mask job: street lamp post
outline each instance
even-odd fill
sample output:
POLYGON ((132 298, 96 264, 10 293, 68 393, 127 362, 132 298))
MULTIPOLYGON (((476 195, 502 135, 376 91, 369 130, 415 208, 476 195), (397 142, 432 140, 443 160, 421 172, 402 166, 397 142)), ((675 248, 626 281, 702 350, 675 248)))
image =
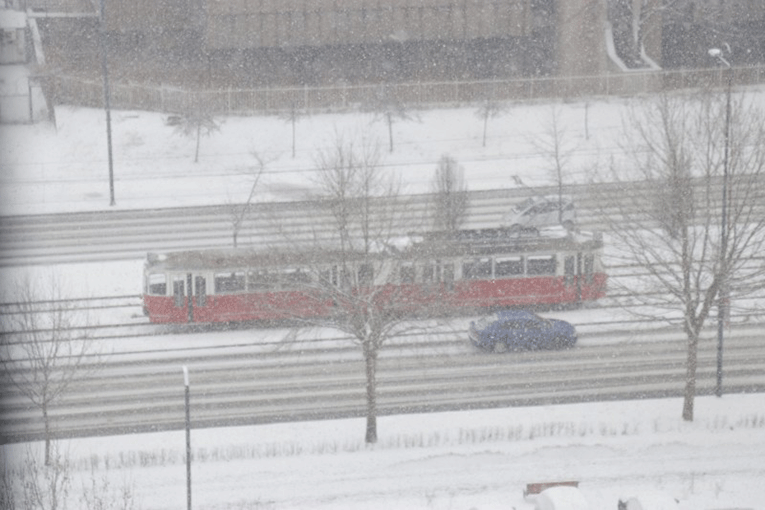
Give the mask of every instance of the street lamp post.
POLYGON ((110 91, 108 74, 106 33, 105 20, 104 14, 105 10, 104 4, 105 0, 100 0, 100 32, 101 58, 103 82, 104 94, 104 105, 106 113, 107 140, 108 152, 109 187, 110 189, 110 205, 114 207, 115 201, 113 166, 112 142, 111 123, 110 100, 110 91))
POLYGON ((184 383, 185 391, 185 415, 186 449, 186 468, 187 490, 187 510, 192 510, 191 500, 191 446, 190 431, 191 427, 190 416, 190 392, 189 375, 187 366, 183 366, 184 383))
POLYGON ((727 81, 726 100, 726 111, 724 135, 724 150, 722 196, 720 258, 721 279, 718 294, 718 330, 717 363, 715 393, 716 397, 721 397, 723 392, 722 384, 723 364, 723 351, 724 329, 729 296, 727 285, 727 255, 728 233, 727 225, 728 193, 728 174, 730 134, 731 100, 732 78, 733 74, 731 64, 724 58, 722 50, 718 48, 713 48, 708 51, 710 56, 717 59, 726 66, 727 81))

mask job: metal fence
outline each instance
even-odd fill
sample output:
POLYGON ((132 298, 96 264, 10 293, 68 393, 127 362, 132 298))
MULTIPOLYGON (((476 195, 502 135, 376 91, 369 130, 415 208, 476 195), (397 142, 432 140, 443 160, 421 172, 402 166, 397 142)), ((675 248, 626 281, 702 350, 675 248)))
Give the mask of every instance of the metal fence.
MULTIPOLYGON (((192 111, 200 105, 204 105, 205 111, 218 115, 245 115, 283 112, 293 109, 310 113, 370 108, 382 98, 412 108, 425 108, 437 106, 456 106, 488 100, 504 102, 544 100, 553 98, 574 100, 594 96, 631 96, 662 91, 703 87, 721 87, 726 83, 725 68, 636 72, 603 75, 472 81, 430 82, 417 82, 376 85, 341 85, 317 87, 296 87, 241 89, 192 90, 165 86, 158 87, 129 84, 112 83, 110 87, 111 106, 115 108, 177 113, 192 111)), ((91 107, 103 107, 104 96, 102 81, 63 76, 55 77, 55 101, 59 104, 72 104, 91 107)), ((743 86, 765 83, 765 66, 732 68, 734 85, 743 86)))

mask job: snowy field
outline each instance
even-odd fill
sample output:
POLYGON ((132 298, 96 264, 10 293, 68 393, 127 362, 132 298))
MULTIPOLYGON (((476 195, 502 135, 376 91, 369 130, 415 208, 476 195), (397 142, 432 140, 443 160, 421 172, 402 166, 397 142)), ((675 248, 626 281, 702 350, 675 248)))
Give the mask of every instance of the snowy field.
MULTIPOLYGON (((525 483, 575 479, 592 510, 617 509, 617 499, 638 495, 670 498, 684 510, 765 509, 765 395, 731 395, 720 398, 698 398, 695 423, 680 420, 681 400, 672 399, 383 417, 379 423, 380 443, 369 448, 363 444, 363 420, 357 419, 193 431, 193 502, 196 509, 532 509, 533 501, 522 498, 525 483)), ((473 108, 412 112, 413 119, 394 123, 394 151, 389 154, 386 126, 370 114, 318 115, 302 118, 297 125, 297 155, 291 156, 291 125, 278 117, 220 119, 220 131, 201 139, 199 163, 194 163, 194 140, 176 135, 160 113, 113 111, 113 139, 116 206, 110 206, 104 111, 64 107, 57 109, 57 128, 49 124, 0 126, 0 213, 7 215, 218 204, 245 201, 258 160, 266 161, 266 173, 258 189, 258 201, 304 199, 317 151, 332 148, 338 139, 378 140, 383 167, 398 174, 409 193, 427 192, 439 158, 446 153, 464 166, 468 188, 474 190, 552 184, 550 163, 537 148, 555 110, 571 152, 566 181, 584 184, 623 156, 622 121, 647 98, 612 98, 584 103, 510 106, 504 115, 489 121, 486 147, 482 143, 482 122, 473 108)), ((115 491, 124 483, 134 488, 142 509, 185 508, 184 432, 62 441, 75 470, 69 508, 82 508, 77 495, 83 483, 106 475, 115 491)), ((142 260, 100 266, 80 265, 45 268, 65 274, 123 272, 104 288, 93 282, 86 295, 134 293, 142 260)), ((26 448, 40 448, 36 445, 3 445, 2 456, 12 464, 21 462, 26 448)), ((765 93, 752 89, 752 99, 765 106, 765 93)), ((25 269, 3 270, 2 280, 25 269)))
MULTIPOLYGON (((553 184, 552 162, 541 146, 550 143, 550 123, 556 114, 562 151, 569 154, 564 169, 564 183, 585 183, 607 174, 612 164, 624 167, 625 149, 630 144, 623 134, 623 124, 646 104, 648 97, 631 98, 607 98, 589 102, 545 104, 512 104, 499 116, 489 120, 485 148, 483 144, 483 122, 474 107, 409 112, 410 119, 393 122, 394 151, 390 153, 386 122, 369 113, 304 116, 296 123, 296 156, 292 157, 292 124, 277 116, 216 118, 221 129, 201 139, 198 162, 194 163, 195 139, 179 135, 167 122, 166 114, 130 111, 112 111, 113 168, 116 206, 110 206, 105 113, 100 110, 60 107, 56 111, 57 127, 45 123, 33 125, 5 125, 0 128, 3 144, 0 154, 2 215, 220 204, 245 201, 250 190, 253 174, 262 160, 265 171, 256 191, 256 202, 303 199, 311 186, 311 176, 318 153, 336 147, 338 139, 357 145, 366 144, 378 147, 381 167, 401 177, 405 193, 429 192, 439 158, 449 155, 464 167, 468 189, 475 190, 547 185, 553 184)), ((757 89, 747 89, 749 99, 765 108, 765 93, 757 89)))
MULTIPOLYGON (((112 117, 116 206, 110 208, 105 117, 103 110, 57 108, 57 129, 49 124, 1 127, 4 147, 0 156, 3 214, 56 213, 66 211, 162 207, 243 202, 247 197, 259 157, 265 164, 265 173, 256 192, 256 201, 303 199, 311 186, 311 174, 318 151, 330 150, 340 139, 356 145, 371 144, 378 146, 382 167, 400 176, 408 193, 428 192, 440 156, 448 154, 464 167, 467 184, 471 190, 517 187, 516 175, 527 187, 552 183, 548 161, 537 156, 535 136, 543 136, 546 122, 551 118, 554 106, 517 106, 489 122, 486 147, 482 146, 482 121, 471 108, 412 112, 413 119, 394 122, 394 152, 390 154, 385 124, 370 114, 344 115, 318 115, 302 118, 296 125, 296 157, 291 156, 291 125, 278 117, 234 118, 219 119, 221 130, 201 139, 199 161, 194 163, 195 139, 179 136, 166 122, 166 114, 114 111, 112 117)), ((570 163, 570 183, 586 180, 594 160, 618 154, 616 134, 629 107, 625 100, 588 105, 589 141, 584 134, 584 104, 555 105, 567 131, 567 146, 578 151, 570 163)))

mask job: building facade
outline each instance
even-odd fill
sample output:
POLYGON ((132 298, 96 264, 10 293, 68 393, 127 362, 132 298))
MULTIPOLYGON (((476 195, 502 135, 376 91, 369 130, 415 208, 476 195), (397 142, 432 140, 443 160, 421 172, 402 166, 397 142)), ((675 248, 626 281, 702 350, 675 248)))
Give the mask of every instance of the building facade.
MULTIPOLYGON (((426 81, 544 76, 583 76, 663 66, 668 54, 673 66, 700 65, 694 58, 713 36, 696 28, 713 20, 726 20, 727 25, 765 19, 765 3, 761 0, 685 0, 668 3, 664 0, 130 0, 103 0, 108 46, 117 78, 147 79, 165 83, 180 79, 208 86, 310 85, 396 81, 426 81)), ((45 26, 49 46, 59 53, 59 60, 78 59, 77 65, 84 69, 98 51, 98 3, 81 0, 55 0, 60 9, 82 12, 84 4, 92 6, 90 17, 56 17, 54 12, 47 12, 45 26), (83 42, 93 44, 90 52, 81 49, 83 42)), ((53 0, 25 0, 28 8, 43 13, 53 0)), ((719 26, 709 34, 721 34, 719 26)))

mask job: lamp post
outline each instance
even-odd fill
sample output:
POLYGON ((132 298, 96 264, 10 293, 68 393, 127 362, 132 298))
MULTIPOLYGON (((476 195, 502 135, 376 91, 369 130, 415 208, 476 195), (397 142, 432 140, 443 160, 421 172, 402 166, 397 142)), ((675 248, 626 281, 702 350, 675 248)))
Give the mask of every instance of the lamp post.
MULTIPOLYGON (((729 296, 727 285, 727 255, 728 233, 727 225, 728 193, 728 168, 730 137, 731 100, 732 78, 732 65, 724 58, 722 49, 713 48, 708 51, 710 56, 717 59, 726 66, 727 81, 726 100, 726 111, 724 135, 724 149, 721 222, 720 263, 721 279, 718 294, 718 331, 717 362, 715 394, 718 398, 722 396, 723 351, 724 329, 729 296)), ((730 47, 726 48, 730 53, 730 47)))
POLYGON ((185 415, 186 449, 187 498, 187 510, 191 510, 191 452, 190 429, 190 390, 188 369, 187 366, 182 366, 183 371, 185 391, 185 415))
POLYGON ((108 154, 109 185, 110 191, 110 205, 114 207, 115 203, 113 168, 112 142, 111 123, 110 100, 110 91, 108 75, 106 34, 105 19, 104 13, 106 8, 104 6, 105 0, 100 0, 100 32, 101 58, 103 82, 104 94, 104 105, 106 113, 107 138, 108 154))

